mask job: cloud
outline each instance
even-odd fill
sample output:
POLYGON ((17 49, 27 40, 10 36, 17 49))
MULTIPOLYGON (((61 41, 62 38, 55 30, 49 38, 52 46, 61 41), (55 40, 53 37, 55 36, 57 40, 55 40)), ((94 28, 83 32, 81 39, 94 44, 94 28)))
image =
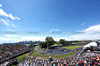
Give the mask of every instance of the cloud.
POLYGON ((86 24, 87 23, 83 23, 79 26, 82 26, 86 24))
POLYGON ((16 35, 13 35, 5 34, 6 37, 20 37, 16 35))
POLYGON ((52 30, 48 31, 51 33, 54 31, 52 30))
POLYGON ((0 44, 5 43, 12 43, 13 42, 20 41, 20 39, 21 39, 19 35, 14 35, 6 34, 4 35, 2 36, 4 37, 0 37, 0 44))
POLYGON ((9 25, 5 20, 1 18, 1 20, 5 25, 9 26, 9 25))
MULTIPOLYGON (((81 32, 85 32, 81 34, 82 33, 78 34, 75 34, 68 37, 67 36, 56 38, 57 37, 53 37, 55 41, 59 41, 60 39, 71 40, 93 40, 100 39, 100 24, 92 26, 91 26, 81 31, 81 32), (89 33, 90 32, 92 33, 89 33)), ((16 42, 21 41, 26 41, 24 40, 28 41, 27 40, 37 41, 41 40, 39 41, 45 41, 45 38, 47 37, 25 37, 24 35, 24 37, 13 35, 6 35, 8 34, 5 35, 7 38, 0 37, 0 41, 1 40, 0 42, 15 42, 18 41, 16 42), (13 39, 12 37, 17 37, 17 39, 13 39)))
POLYGON ((52 29, 55 30, 57 29, 52 29))
POLYGON ((56 31, 59 31, 59 29, 56 29, 56 31))
POLYGON ((0 6, 1 7, 2 7, 1 3, 0 6))
POLYGON ((12 29, 11 29, 7 29, 7 31, 16 31, 12 29))
MULTIPOLYGON (((22 41, 29 40, 36 41, 40 41, 38 40, 42 41, 46 41, 45 40, 46 37, 21 37, 23 38, 18 41, 22 41)), ((61 39, 65 39, 66 41, 66 38, 64 37, 55 38, 53 37, 55 41, 59 41, 61 39)))
POLYGON ((91 26, 83 31, 86 33, 90 33, 88 34, 92 33, 96 33, 100 32, 100 24, 92 26, 91 26))
POLYGON ((40 41, 45 41, 45 37, 22 37, 21 41, 22 40, 25 41, 26 40, 30 40, 37 41, 42 40, 40 41))
POLYGON ((0 15, 3 16, 11 18, 13 20, 17 20, 15 19, 19 20, 21 19, 17 17, 12 15, 13 14, 8 14, 4 11, 2 11, 4 10, 0 8, 0 15))
POLYGON ((60 37, 58 38, 54 38, 55 41, 59 41, 61 39, 69 40, 65 37, 60 37))
POLYGON ((9 17, 13 20, 17 20, 15 19, 20 20, 20 18, 12 16, 12 14, 9 14, 9 17))
MULTIPOLYGON (((16 27, 16 26, 13 22, 12 20, 20 20, 20 18, 12 15, 11 13, 7 14, 4 10, 0 8, 0 16, 5 16, 6 18, 1 19, 3 18, 0 19, 5 25, 10 26, 16 27), (9 17, 10 19, 11 20, 8 19, 9 17)), ((1 3, 0 6, 1 7, 2 7, 1 3)))
POLYGON ((69 39, 74 40, 81 40, 85 39, 89 40, 100 39, 100 24, 92 26, 91 26, 86 29, 82 31, 79 32, 81 32, 85 32, 81 34, 81 33, 80 34, 76 34, 69 37, 69 39))
POLYGON ((59 31, 59 29, 53 29, 48 32, 52 33, 54 31, 59 31))
POLYGON ((9 15, 1 9, 0 10, 0 15, 2 15, 8 17, 9 15))
POLYGON ((13 42, 26 41, 31 41, 29 40, 36 41, 40 41, 38 40, 43 41, 45 41, 45 37, 23 37, 15 35, 4 34, 6 35, 4 35, 5 37, 6 38, 2 37, 0 37, 0 43, 6 43, 11 42, 9 43, 13 42), (17 39, 15 38, 13 37, 17 37, 17 39))
POLYGON ((0 37, 0 43, 8 43, 11 42, 9 43, 16 41, 16 39, 8 38, 0 37))
MULTIPOLYGON (((27 41, 32 41, 30 40, 35 41, 45 41, 45 38, 47 37, 22 37, 17 35, 13 35, 5 34, 4 36, 6 37, 0 37, 0 43, 6 43, 10 42, 10 43, 14 42, 27 41), (15 38, 16 37, 18 38, 15 38)), ((53 37, 55 41, 59 41, 61 39, 65 39, 66 41, 66 38, 64 37, 55 38, 53 37)))
POLYGON ((16 27, 16 25, 12 24, 10 24, 14 27, 16 27))
POLYGON ((2 21, 5 25, 10 26, 16 27, 16 25, 14 25, 13 21, 9 21, 11 20, 1 18, 0 21, 1 19, 1 23, 2 21))

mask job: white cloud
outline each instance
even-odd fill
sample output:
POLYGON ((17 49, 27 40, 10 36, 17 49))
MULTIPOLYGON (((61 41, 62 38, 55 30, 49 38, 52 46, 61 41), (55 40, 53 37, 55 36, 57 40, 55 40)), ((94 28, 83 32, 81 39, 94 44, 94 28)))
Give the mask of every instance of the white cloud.
POLYGON ((12 39, 10 38, 8 38, 0 37, 0 40, 5 41, 5 40, 8 41, 12 39))
POLYGON ((81 40, 85 39, 89 40, 100 39, 100 24, 92 26, 91 26, 88 28, 80 32, 85 32, 82 34, 76 34, 69 37, 69 39, 77 40, 81 40))
POLYGON ((0 38, 0 43, 8 43, 11 42, 9 43, 16 41, 16 39, 7 38, 1 37, 0 38))
POLYGON ((3 20, 5 19, 1 18, 1 23, 2 21, 5 25, 10 26, 16 27, 16 25, 14 25, 13 21, 7 20, 9 19, 3 20))
MULTIPOLYGON (((29 40, 36 41, 40 41, 38 40, 42 41, 46 41, 45 40, 46 37, 21 37, 23 38, 18 41, 22 41, 29 40)), ((66 41, 66 38, 64 37, 55 38, 53 37, 55 41, 59 41, 61 39, 65 39, 66 41)))
POLYGON ((53 30, 48 31, 51 33, 52 33, 53 30))
MULTIPOLYGON (((1 39, 0 43, 9 43, 10 41, 10 43, 14 42, 27 41, 32 41, 30 40, 35 41, 40 41, 38 40, 43 41, 45 41, 45 37, 23 37, 15 35, 11 35, 7 34, 6 34, 4 39, 4 37, 0 37, 0 41, 1 39), (18 39, 15 38, 16 36, 17 38, 18 39)), ((56 37, 56 39, 57 39, 57 38, 56 37)))
POLYGON ((37 41, 42 40, 40 41, 45 41, 45 37, 22 37, 21 41, 30 40, 37 41))
POLYGON ((6 34, 4 35, 2 36, 4 37, 0 37, 0 44, 3 43, 10 43, 18 41, 20 41, 20 39, 21 39, 19 35, 14 35, 6 34))
MULTIPOLYGON (((78 34, 72 35, 68 37, 67 36, 63 37, 58 37, 60 38, 53 37, 55 41, 59 41, 59 39, 72 40, 86 40, 84 39, 89 40, 91 40, 100 39, 100 32, 99 34, 100 30, 100 24, 92 26, 91 26, 81 32, 86 32, 82 34, 78 34), (92 32, 93 33, 88 33, 88 32, 92 32)), ((38 40, 43 41, 45 41, 45 37, 24 37, 13 35, 4 35, 7 37, 9 37, 9 38, 5 38, 1 37, 0 38, 1 41, 0 42, 16 42, 17 40, 17 42, 20 41, 30 40, 35 41, 40 41, 38 40), (18 37, 17 38, 17 39, 10 38, 10 37, 18 37)))
POLYGON ((59 29, 53 29, 48 32, 52 33, 54 31, 59 31, 59 29))
POLYGON ((11 13, 7 14, 4 10, 0 8, 0 16, 5 16, 6 18, 6 19, 2 19, 1 17, 1 21, 4 23, 6 23, 4 24, 8 26, 9 25, 15 27, 17 26, 13 23, 13 21, 12 20, 16 20, 20 20, 20 18, 12 15, 11 13), (7 18, 9 17, 11 19, 13 19, 11 20, 8 20, 7 18))
POLYGON ((2 7, 1 3, 0 6, 1 7, 2 7))
POLYGON ((9 14, 9 17, 14 20, 18 19, 19 21, 20 19, 20 18, 12 16, 12 14, 9 14))
POLYGON ((79 34, 81 35, 76 35, 70 36, 69 40, 93 40, 100 39, 100 34, 79 34))
MULTIPOLYGON (((36 41, 40 41, 38 40, 42 41, 46 41, 45 40, 46 37, 23 37, 15 35, 4 34, 6 35, 4 35, 5 37, 6 38, 2 37, 0 37, 0 43, 4 43, 11 42, 9 43, 13 42, 26 41, 31 41, 29 40, 36 41), (13 38, 16 37, 17 37, 17 39, 13 38)), ((55 38, 53 37, 55 41, 59 41, 61 39, 65 39, 66 41, 66 38, 64 37, 55 38)))
POLYGON ((15 19, 19 20, 21 19, 15 16, 12 16, 12 14, 8 14, 4 11, 2 11, 4 10, 0 8, 0 15, 3 16, 11 18, 13 20, 17 20, 15 19))
MULTIPOLYGON (((0 16, 5 16, 7 18, 3 19, 1 17, 1 20, 4 24, 8 26, 8 25, 11 26, 16 27, 16 25, 14 24, 12 20, 16 20, 20 20, 20 18, 12 15, 11 13, 7 14, 4 10, 0 8, 0 16), (8 19, 8 18, 13 19, 11 20, 8 19)), ((1 7, 2 7, 1 3, 0 6, 1 7)))
POLYGON ((9 25, 5 20, 1 18, 1 20, 5 25, 9 26, 9 25))
POLYGON ((59 29, 55 29, 58 31, 59 31, 59 29))
POLYGON ((69 40, 65 38, 67 37, 60 37, 58 38, 54 38, 55 41, 59 41, 61 39, 69 40))
POLYGON ((11 25, 11 26, 16 27, 16 25, 12 24, 11 25))
POLYGON ((0 15, 2 15, 8 17, 9 15, 1 9, 0 10, 0 15))
POLYGON ((11 29, 7 29, 7 31, 16 31, 12 29, 11 29))
POLYGON ((79 26, 82 26, 86 24, 87 23, 83 23, 79 26))
POLYGON ((13 35, 5 34, 6 37, 20 37, 16 35, 13 35))
POLYGON ((91 26, 83 31, 86 33, 95 33, 100 32, 100 24, 92 26, 91 26))

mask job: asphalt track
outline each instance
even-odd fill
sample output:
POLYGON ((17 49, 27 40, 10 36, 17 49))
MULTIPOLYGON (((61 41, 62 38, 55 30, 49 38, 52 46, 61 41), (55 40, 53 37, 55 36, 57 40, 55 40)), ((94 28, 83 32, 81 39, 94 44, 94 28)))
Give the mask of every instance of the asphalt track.
POLYGON ((77 48, 73 50, 66 49, 61 47, 56 47, 58 48, 51 50, 53 49, 51 49, 47 51, 43 51, 41 50, 40 52, 39 47, 40 46, 36 46, 34 50, 36 53, 46 55, 62 55, 67 54, 78 51, 79 50, 83 47, 82 46, 77 48))

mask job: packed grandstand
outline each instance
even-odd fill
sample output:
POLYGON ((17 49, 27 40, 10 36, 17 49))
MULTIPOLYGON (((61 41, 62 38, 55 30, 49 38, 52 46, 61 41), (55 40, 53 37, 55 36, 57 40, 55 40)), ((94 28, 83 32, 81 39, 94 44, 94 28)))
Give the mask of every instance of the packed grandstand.
POLYGON ((91 53, 86 52, 81 54, 81 56, 77 57, 77 55, 75 55, 71 57, 66 57, 66 58, 59 58, 58 60, 57 58, 53 58, 53 60, 50 61, 49 59, 51 58, 41 58, 41 57, 35 57, 35 58, 25 59, 25 60, 23 60, 23 62, 21 62, 20 64, 18 64, 18 66, 99 66, 100 65, 100 54, 94 53, 91 52, 91 53), (90 54, 88 55, 88 54, 90 54), (88 56, 87 55, 88 55, 88 56), (90 56, 89 56, 90 55, 90 56))
POLYGON ((16 44, 12 45, 1 45, 0 49, 1 48, 3 49, 1 50, 0 51, 0 63, 5 62, 3 61, 9 60, 11 62, 9 59, 15 60, 11 58, 13 58, 28 51, 31 49, 23 44, 16 44))

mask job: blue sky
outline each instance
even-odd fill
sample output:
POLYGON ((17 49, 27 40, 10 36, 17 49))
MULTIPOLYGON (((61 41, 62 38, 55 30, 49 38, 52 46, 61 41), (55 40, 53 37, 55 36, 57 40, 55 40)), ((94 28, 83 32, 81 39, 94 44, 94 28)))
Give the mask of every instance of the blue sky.
POLYGON ((45 40, 43 39, 47 36, 51 36, 54 37, 55 40, 60 40, 58 39, 63 38, 67 40, 76 40, 93 39, 99 39, 100 33, 99 35, 100 27, 100 0, 0 0, 0 31, 3 32, 13 31, 14 32, 47 32, 49 33, 43 34, 10 34, 4 33, 0 34, 0 43, 7 42, 14 42, 24 40, 45 40), (72 32, 68 34, 50 34, 53 32, 72 32), (80 32, 84 32, 84 34, 76 34, 74 33, 78 31, 80 32), (92 33, 89 32, 92 31, 92 33))

